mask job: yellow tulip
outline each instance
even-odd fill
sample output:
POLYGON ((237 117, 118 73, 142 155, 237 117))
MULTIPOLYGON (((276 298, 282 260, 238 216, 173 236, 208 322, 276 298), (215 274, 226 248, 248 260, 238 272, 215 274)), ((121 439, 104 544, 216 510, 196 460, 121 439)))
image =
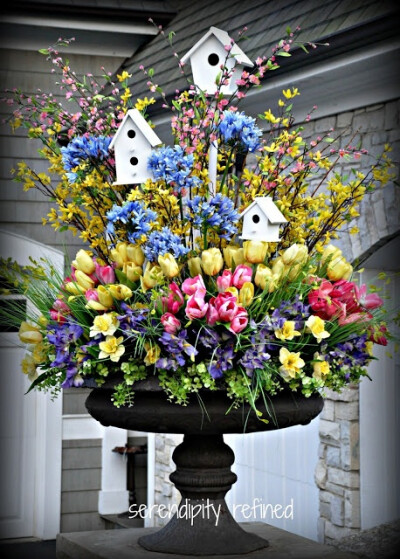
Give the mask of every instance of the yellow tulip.
POLYGON ((145 342, 144 346, 147 352, 145 357, 143 362, 147 365, 155 364, 157 360, 158 361, 160 354, 160 347, 156 344, 150 345, 152 344, 146 343, 145 342))
POLYGON ((213 276, 219 273, 224 266, 224 262, 221 251, 217 248, 210 248, 202 252, 201 258, 201 262, 203 270, 206 275, 213 276))
POLYGON ((98 301, 93 300, 89 300, 86 304, 85 307, 88 309, 94 310, 99 312, 109 310, 109 307, 107 307, 103 305, 98 301))
POLYGON ((75 273, 76 280, 78 285, 84 289, 86 292, 88 289, 92 289, 95 285, 95 282, 86 274, 80 270, 76 270, 75 273))
POLYGON ((263 290, 270 286, 269 285, 272 279, 272 273, 271 269, 263 264, 259 264, 257 267, 256 272, 254 279, 255 284, 263 290))
POLYGON ((252 264, 260 263, 264 262, 267 254, 268 248, 268 243, 263 241, 248 240, 243 242, 243 251, 244 259, 248 262, 252 264))
POLYGON ((142 289, 145 293, 149 289, 150 289, 156 286, 157 284, 162 283, 164 277, 161 269, 159 266, 153 265, 149 262, 147 262, 145 270, 143 275, 140 279, 142 289))
POLYGON ((201 261, 200 257, 193 257, 188 260, 188 266, 191 277, 194 277, 202 274, 201 261))
POLYGON ((76 255, 75 260, 71 263, 74 268, 83 272, 86 274, 90 274, 94 273, 95 269, 95 265, 92 258, 86 250, 80 249, 76 255))
POLYGON ((303 266, 302 264, 297 264, 295 265, 285 266, 281 275, 281 277, 285 277, 290 281, 292 281, 296 279, 300 272, 303 266))
POLYGON ((245 282, 240 290, 239 299, 240 304, 244 307, 248 307, 251 303, 254 297, 254 284, 250 282, 245 282))
POLYGON ((245 258, 244 257, 244 252, 243 248, 238 247, 229 245, 223 249, 223 253, 225 261, 227 267, 232 269, 239 265, 244 263, 245 258))
POLYGON ((164 254, 166 255, 160 255, 158 258, 158 262, 164 275, 169 278, 173 278, 179 274, 179 267, 177 262, 173 255, 169 253, 164 254))
POLYGON ((29 323, 25 321, 23 321, 20 326, 18 335, 21 342, 29 344, 35 344, 39 343, 43 341, 43 337, 39 330, 36 326, 29 323))
POLYGON ((298 265, 302 265, 306 262, 308 255, 308 250, 306 246, 298 244, 294 244, 287 248, 282 255, 282 259, 283 263, 287 266, 298 265))
POLYGON ((97 286, 98 302, 102 305, 107 309, 112 307, 114 303, 114 300, 108 289, 104 286, 102 285, 97 286))
POLYGON ((110 253, 111 257, 111 258, 116 264, 118 268, 122 268, 124 263, 127 261, 127 244, 125 243, 118 243, 115 248, 111 249, 110 253))
POLYGON ((123 266, 123 272, 127 277, 129 281, 135 282, 139 280, 143 273, 143 271, 142 266, 137 265, 133 262, 126 262, 123 266))
POLYGON ((352 266, 348 263, 344 257, 336 257, 329 261, 327 269, 327 275, 330 281, 337 281, 341 279, 347 280, 351 277, 353 270, 352 266))
POLYGON ((285 266, 281 257, 279 257, 273 261, 272 266, 272 272, 274 276, 280 279, 284 273, 285 271, 285 266))
POLYGON ((334 259, 342 256, 342 251, 338 248, 331 244, 330 244, 325 247, 325 248, 322 254, 321 259, 321 263, 323 264, 329 259, 332 261, 334 259))
POLYGON ((133 263, 137 266, 142 266, 144 262, 145 258, 143 251, 140 246, 132 245, 128 245, 126 248, 126 254, 127 262, 131 262, 133 263))
POLYGON ((120 301, 125 300, 126 300, 132 297, 132 290, 128 287, 122 284, 114 284, 108 286, 108 289, 110 293, 113 298, 120 301))
POLYGON ((86 290, 76 282, 67 282, 64 286, 67 292, 73 294, 71 295, 78 296, 84 294, 86 290))

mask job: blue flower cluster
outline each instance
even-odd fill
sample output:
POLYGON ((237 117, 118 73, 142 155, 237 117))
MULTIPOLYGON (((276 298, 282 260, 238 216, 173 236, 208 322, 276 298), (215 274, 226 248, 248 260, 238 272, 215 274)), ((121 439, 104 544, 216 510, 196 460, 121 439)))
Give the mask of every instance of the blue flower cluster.
POLYGON ((235 356, 234 346, 234 342, 232 341, 225 344, 218 346, 209 365, 208 369, 211 376, 215 379, 222 377, 224 372, 231 370, 233 367, 233 360, 235 356))
POLYGON ((187 200, 187 206, 189 210, 187 217, 190 222, 197 228, 201 230, 205 227, 215 229, 219 237, 229 240, 237 233, 237 229, 236 225, 241 215, 235 210, 233 201, 219 193, 208 201, 204 197, 196 196, 191 200, 187 200))
POLYGON ((71 183, 75 183, 78 177, 78 173, 72 171, 84 160, 101 161, 109 156, 108 150, 112 139, 111 137, 99 136, 77 136, 71 140, 67 146, 61 148, 63 168, 67 171, 66 175, 71 183))
POLYGON ((165 349, 170 356, 171 357, 163 357, 158 360, 155 365, 157 368, 167 370, 176 370, 179 366, 183 366, 187 364, 187 356, 192 360, 198 353, 194 346, 187 341, 187 330, 182 330, 176 335, 164 332, 158 341, 165 349))
POLYGON ((139 309, 133 309, 123 301, 120 306, 121 310, 124 313, 116 317, 119 322, 119 328, 129 336, 137 336, 137 334, 142 334, 146 333, 147 310, 139 309))
POLYGON ((147 259, 151 262, 157 261, 158 257, 170 253, 177 259, 180 257, 185 255, 190 250, 183 245, 179 236, 173 233, 168 227, 164 227, 161 231, 155 231, 150 234, 146 242, 143 246, 143 251, 147 259))
POLYGON ((114 204, 111 210, 106 215, 108 222, 106 229, 107 233, 113 235, 115 232, 115 226, 119 227, 123 226, 126 229, 129 242, 134 243, 139 240, 151 230, 152 224, 157 218, 157 213, 147 208, 140 201, 129 201, 121 206, 114 204))
POLYGON ((251 348, 247 349, 243 355, 239 362, 244 368, 246 373, 251 378, 255 369, 259 369, 263 370, 266 362, 270 359, 271 355, 265 351, 266 347, 266 343, 254 343, 251 348))
POLYGON ((59 324, 49 327, 49 333, 46 335, 48 340, 54 347, 56 354, 55 358, 51 364, 52 367, 58 368, 65 370, 66 378, 62 384, 62 388, 66 388, 83 384, 83 380, 79 376, 75 378, 78 373, 77 360, 74 351, 70 349, 70 344, 75 343, 83 333, 83 329, 79 325, 72 323, 66 322, 63 324, 59 324))
POLYGON ((194 158, 192 154, 185 154, 184 150, 181 146, 177 145, 173 147, 167 146, 153 151, 148 160, 148 169, 151 170, 156 180, 164 180, 168 186, 172 187, 179 194, 183 188, 188 189, 198 185, 201 182, 198 176, 190 176, 193 170, 194 158))
POLYGON ((237 141, 244 145, 250 152, 254 152, 260 145, 260 138, 262 135, 262 131, 256 126, 256 122, 254 118, 248 116, 243 112, 236 112, 227 110, 222 112, 223 118, 218 126, 218 131, 225 142, 237 141))

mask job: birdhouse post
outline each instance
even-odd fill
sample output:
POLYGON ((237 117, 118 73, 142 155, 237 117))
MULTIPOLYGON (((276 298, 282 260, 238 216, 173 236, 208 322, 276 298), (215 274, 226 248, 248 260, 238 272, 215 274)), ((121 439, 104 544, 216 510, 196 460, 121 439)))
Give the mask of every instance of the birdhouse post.
POLYGON ((114 184, 140 184, 153 177, 151 172, 147 167, 147 162, 153 148, 162 143, 146 120, 136 108, 128 110, 117 131, 110 145, 110 149, 114 149, 116 168, 116 179, 114 184))
POLYGON ((258 197, 241 213, 241 218, 243 219, 242 234, 241 238, 244 240, 253 240, 269 242, 277 242, 280 240, 279 233, 279 226, 288 222, 270 197, 258 197))

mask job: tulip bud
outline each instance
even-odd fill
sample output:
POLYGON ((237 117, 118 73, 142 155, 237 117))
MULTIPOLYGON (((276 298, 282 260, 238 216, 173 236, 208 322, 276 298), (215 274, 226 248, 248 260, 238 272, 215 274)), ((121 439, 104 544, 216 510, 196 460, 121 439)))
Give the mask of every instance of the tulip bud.
POLYGON ((226 265, 230 268, 234 268, 241 264, 243 264, 245 259, 244 256, 244 252, 243 248, 238 247, 229 245, 223 249, 223 253, 226 265))
POLYGON ((249 306, 252 301, 254 297, 254 284, 250 282, 245 282, 240 290, 239 301, 242 306, 245 307, 249 306))
POLYGON ((131 298, 133 293, 132 292, 130 288, 122 284, 114 284, 107 287, 110 293, 113 298, 120 301, 125 300, 131 298))
POLYGON ((77 252, 75 260, 72 262, 72 266, 76 269, 81 271, 88 275, 92 274, 95 270, 95 264, 93 260, 87 251, 82 249, 77 252))
POLYGON ((308 255, 308 250, 305 245, 293 244, 287 249, 283 252, 282 259, 283 263, 287 266, 295 265, 296 264, 301 265, 305 263, 307 259, 308 255))
POLYGON ((109 309, 109 307, 107 307, 102 304, 98 301, 93 300, 89 300, 85 306, 86 308, 91 309, 97 311, 105 311, 109 309))
POLYGON ((225 294, 226 292, 230 293, 235 296, 238 301, 239 297, 239 292, 237 288, 233 286, 229 287, 225 290, 225 294))
POLYGON ((150 262, 147 262, 145 270, 143 275, 140 279, 142 290, 145 292, 163 281, 163 276, 162 271, 160 267, 155 265, 152 266, 150 262))
POLYGON ((284 278, 285 277, 290 281, 294 281, 297 277, 302 269, 302 265, 301 264, 297 264, 295 265, 285 266, 283 274, 284 278))
POLYGON ((114 304, 114 300, 112 296, 107 288, 101 285, 97 287, 98 301, 99 303, 107 309, 111 308, 114 304))
POLYGON ((135 282, 139 280, 142 275, 143 272, 142 267, 137 265, 133 262, 128 262, 123 264, 123 272, 127 277, 129 281, 135 282))
POLYGON ((201 258, 201 262, 203 270, 206 275, 213 276, 219 273, 223 267, 224 261, 221 252, 218 248, 210 248, 202 252, 201 258))
POLYGON ((335 257, 331 260, 329 262, 327 269, 327 275, 330 281, 337 281, 341 279, 348 280, 351 276, 353 269, 351 265, 346 261, 344 257, 335 257))
POLYGON ((87 275, 83 272, 79 270, 76 270, 75 273, 77 284, 85 290, 91 289, 95 286, 95 282, 87 275))
POLYGON ((263 290, 264 290, 268 287, 270 282, 272 278, 272 272, 270 268, 260 263, 257 267, 255 276, 254 280, 255 284, 263 290))
POLYGON ((263 241, 248 240, 243 242, 243 251, 244 259, 248 262, 252 264, 260 263, 264 261, 266 257, 268 249, 268 243, 263 241))
POLYGON ((201 261, 200 257, 193 257, 188 260, 188 266, 191 277, 195 277, 202 274, 201 261))
POLYGON ((281 257, 279 257, 273 261, 272 266, 272 272, 276 277, 281 278, 284 272, 285 268, 284 264, 281 257))
POLYGON ((333 259, 338 258, 342 256, 342 251, 338 248, 331 244, 330 244, 325 247, 325 248, 322 254, 321 259, 321 264, 324 264, 329 258, 332 262, 333 259))
POLYGON ((29 323, 25 321, 21 322, 21 323, 18 335, 20 340, 22 343, 35 344, 39 343, 43 341, 43 337, 39 330, 36 326, 29 323))
POLYGON ((118 268, 122 268, 124 263, 127 261, 127 247, 126 243, 118 243, 117 246, 110 251, 111 259, 116 263, 117 267, 118 268))
POLYGON ((132 245, 128 245, 126 249, 127 261, 133 263, 137 266, 142 266, 144 262, 145 258, 143 251, 140 246, 132 245))
POLYGON ((75 282, 68 282, 64 285, 66 292, 67 290, 69 294, 70 293, 75 296, 83 295, 85 293, 86 289, 85 289, 77 283, 75 282))
POLYGON ((166 255, 160 255, 158 258, 158 262, 164 275, 169 278, 176 277, 179 273, 179 267, 177 262, 173 255, 169 253, 164 254, 166 255))

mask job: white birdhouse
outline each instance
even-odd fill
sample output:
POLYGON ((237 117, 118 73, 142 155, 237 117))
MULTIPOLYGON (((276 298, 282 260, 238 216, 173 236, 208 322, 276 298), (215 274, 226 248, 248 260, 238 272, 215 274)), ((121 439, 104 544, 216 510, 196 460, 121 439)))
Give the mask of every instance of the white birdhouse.
POLYGON ((241 238, 244 240, 253 240, 271 242, 278 242, 280 238, 279 235, 279 226, 288 222, 270 197, 257 197, 252 204, 245 209, 240 216, 243 220, 242 234, 241 238))
POLYGON ((151 172, 147 167, 147 161, 154 147, 161 144, 162 142, 142 115, 136 108, 128 110, 117 131, 110 145, 110 149, 114 148, 117 178, 114 184, 140 184, 153 177, 151 172))
POLYGON ((251 61, 235 42, 227 59, 228 52, 224 47, 231 44, 231 39, 228 33, 215 27, 210 27, 209 31, 182 57, 181 62, 185 63, 190 60, 194 83, 197 87, 211 95, 215 93, 217 89, 216 79, 221 70, 221 65, 225 65, 229 70, 234 69, 228 85, 223 85, 220 90, 224 95, 231 95, 237 89, 236 80, 240 79, 244 66, 254 66, 251 61))

